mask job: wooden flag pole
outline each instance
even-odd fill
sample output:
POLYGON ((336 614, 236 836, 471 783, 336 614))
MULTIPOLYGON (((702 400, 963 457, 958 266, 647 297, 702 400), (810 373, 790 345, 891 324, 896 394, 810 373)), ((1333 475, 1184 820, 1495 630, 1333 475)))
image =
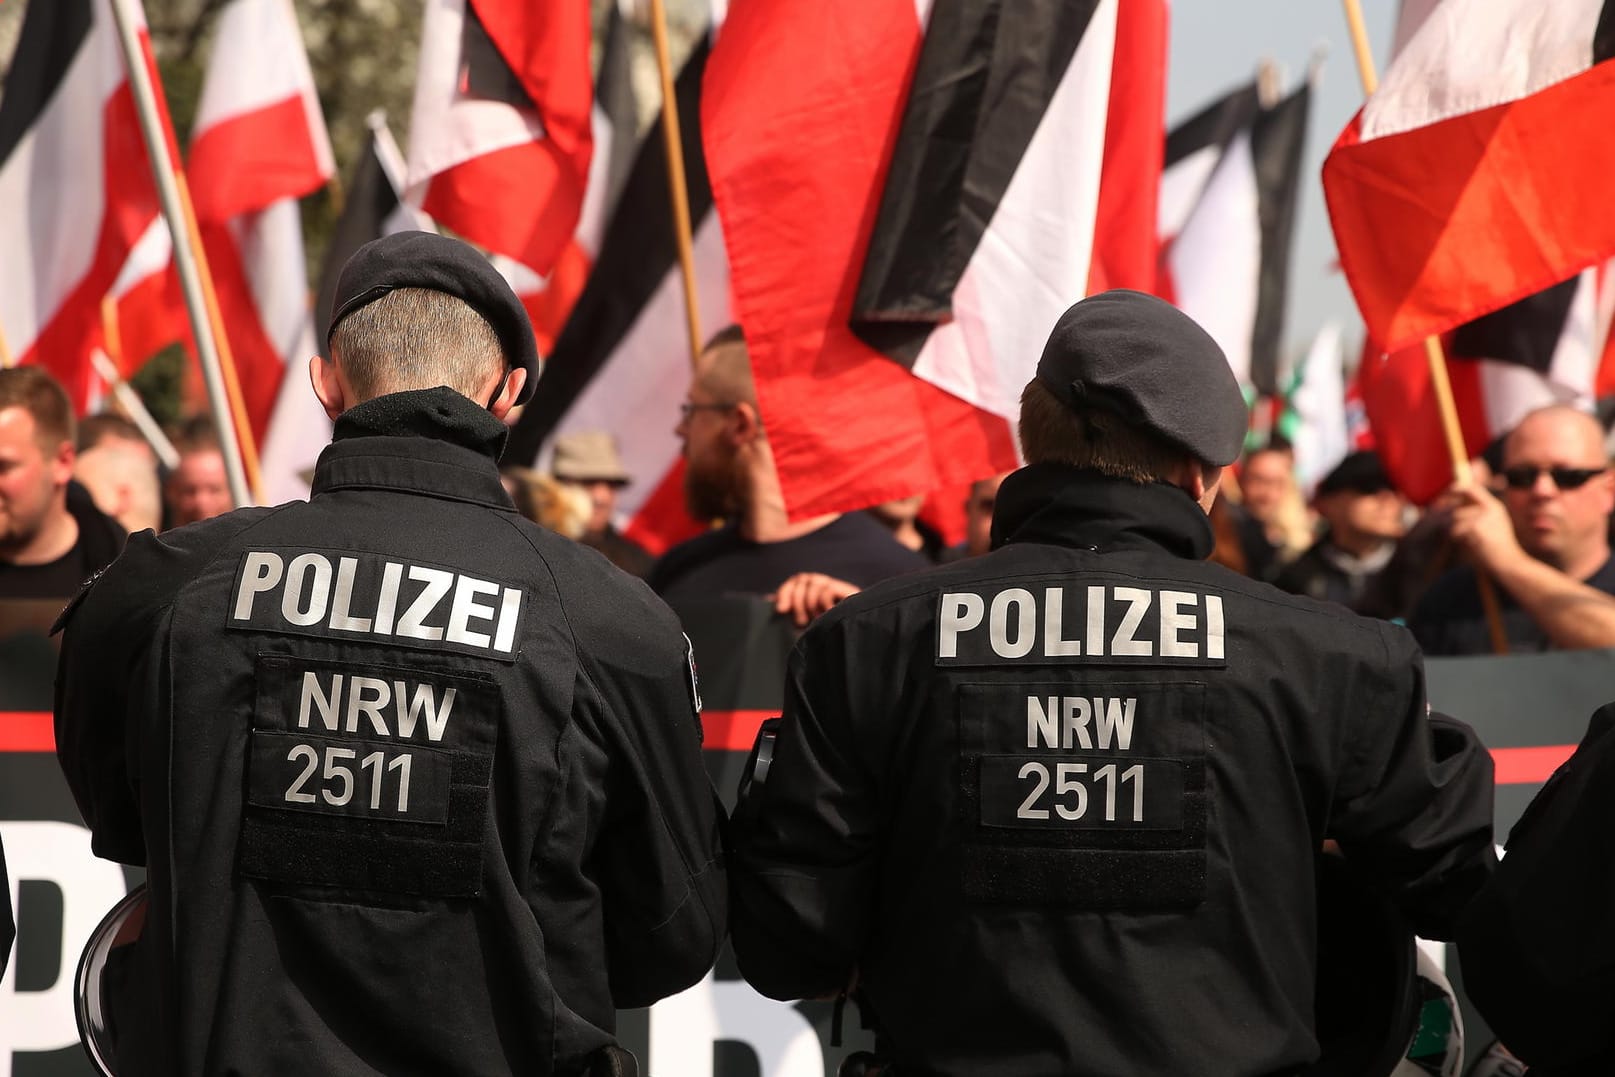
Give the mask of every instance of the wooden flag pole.
POLYGON ((669 188, 684 296, 692 367, 701 352, 702 340, 685 169, 668 40, 664 0, 650 0, 652 27, 662 90, 661 112, 669 178, 669 188))
POLYGON ((8 345, 3 329, 0 329, 0 369, 9 369, 15 365, 15 358, 8 345))
POLYGON ((181 178, 169 152, 168 134, 157 108, 155 91, 127 6, 132 0, 112 0, 111 7, 163 213, 170 230, 175 264, 197 348, 233 500, 239 507, 254 503, 243 462, 243 449, 236 430, 245 422, 244 410, 238 414, 231 404, 218 347, 222 334, 215 336, 205 292, 193 215, 188 212, 188 199, 182 198, 181 178))
MULTIPOLYGON (((1439 337, 1432 335, 1425 339, 1423 345, 1456 483, 1467 484, 1472 481, 1473 473, 1462 433, 1444 353, 1439 337)), ((1344 7, 1365 99, 1377 90, 1378 80, 1359 0, 1342 0, 1344 7)), ((1477 567, 1477 583, 1487 621, 1494 652, 1502 655, 1508 652, 1507 638, 1502 624, 1500 608, 1493 581, 1477 567)))

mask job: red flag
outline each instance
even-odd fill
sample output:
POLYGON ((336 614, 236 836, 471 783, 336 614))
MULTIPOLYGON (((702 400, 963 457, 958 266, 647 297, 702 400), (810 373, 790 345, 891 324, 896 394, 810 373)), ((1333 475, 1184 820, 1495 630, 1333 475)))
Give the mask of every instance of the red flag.
POLYGON ((1092 258, 1089 269, 1089 294, 1117 287, 1152 292, 1155 280, 1157 255, 1157 205, 1163 163, 1165 88, 1168 16, 1165 0, 1136 0, 1119 5, 1092 258))
POLYGON ((1603 0, 1445 0, 1424 18, 1387 71, 1379 89, 1342 133, 1324 166, 1323 180, 1341 263, 1373 339, 1389 350, 1399 349, 1560 282, 1615 253, 1615 215, 1609 208, 1607 177, 1615 173, 1615 140, 1603 136, 1615 107, 1615 65, 1607 62, 1615 36, 1599 33, 1603 0))
POLYGON ((763 416, 788 507, 794 518, 861 507, 1014 467, 1014 450, 1006 422, 919 379, 854 336, 849 327, 853 300, 922 33, 911 0, 833 0, 809 5, 786 0, 753 0, 733 6, 707 68, 702 107, 707 163, 730 257, 735 313, 747 336, 763 416))

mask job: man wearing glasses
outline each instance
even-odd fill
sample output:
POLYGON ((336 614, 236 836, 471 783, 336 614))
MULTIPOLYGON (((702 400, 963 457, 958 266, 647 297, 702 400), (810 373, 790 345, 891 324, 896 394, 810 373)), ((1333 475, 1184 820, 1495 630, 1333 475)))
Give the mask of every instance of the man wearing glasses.
MULTIPOLYGON (((1615 508, 1615 474, 1610 471, 1600 424, 1590 415, 1565 405, 1552 405, 1529 413, 1504 440, 1499 498, 1478 482, 1456 485, 1447 495, 1451 508, 1450 535, 1496 583, 1508 648, 1515 652, 1615 646, 1615 563, 1610 562, 1609 519, 1615 508)), ((1493 650, 1473 567, 1465 565, 1439 578, 1415 609, 1409 625, 1427 655, 1487 654, 1493 650)))

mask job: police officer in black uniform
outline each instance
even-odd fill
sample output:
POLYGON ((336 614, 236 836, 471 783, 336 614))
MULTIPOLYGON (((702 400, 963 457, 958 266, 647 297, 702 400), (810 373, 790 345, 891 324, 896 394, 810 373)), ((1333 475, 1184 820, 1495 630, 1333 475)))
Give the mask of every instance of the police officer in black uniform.
POLYGON ((57 691, 58 754, 101 857, 147 867, 152 902, 113 1005, 120 1074, 572 1074, 614 1057, 614 1010, 647 1004, 696 982, 712 964, 726 924, 716 802, 702 766, 693 667, 676 619, 650 591, 591 551, 523 520, 502 489, 497 468, 509 408, 529 396, 539 363, 528 319, 505 281, 470 247, 445 237, 412 232, 372 242, 354 255, 340 276, 327 354, 310 362, 316 392, 337 424, 306 503, 242 510, 160 535, 142 534, 67 611, 57 691))
POLYGON ((1457 933, 1465 990, 1508 1050, 1531 1065, 1531 1077, 1604 1077, 1615 1072, 1615 837, 1615 703, 1597 710, 1578 749, 1541 789, 1508 837, 1507 854, 1492 878, 1466 910, 1457 933))
POLYGON ((1247 420, 1242 395, 1217 344, 1182 313, 1142 293, 1113 291, 1079 302, 1061 318, 1022 400, 1021 439, 1028 466, 1004 480, 993 516, 994 553, 874 587, 846 601, 811 626, 791 655, 782 722, 766 768, 756 767, 731 823, 731 931, 741 972, 776 999, 833 995, 855 986, 896 1074, 1260 1075, 1293 1072, 1318 1056, 1312 1009, 1316 962, 1314 854, 1328 838, 1430 938, 1448 937, 1455 914, 1491 869, 1491 761, 1466 726, 1428 717, 1420 654, 1404 629, 1281 592, 1206 562, 1214 541, 1207 519, 1222 467, 1238 455, 1247 420))

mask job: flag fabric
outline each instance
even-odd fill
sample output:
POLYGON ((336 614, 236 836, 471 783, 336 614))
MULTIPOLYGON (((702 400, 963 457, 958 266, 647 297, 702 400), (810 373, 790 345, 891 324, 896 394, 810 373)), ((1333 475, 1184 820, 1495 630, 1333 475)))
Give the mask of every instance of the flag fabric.
POLYGON ((1313 489, 1353 448, 1348 422, 1342 329, 1338 323, 1326 323, 1318 332, 1310 348, 1297 367, 1285 396, 1286 405, 1275 429, 1292 446, 1296 481, 1304 496, 1310 499, 1313 489))
MULTIPOLYGON (((1124 127, 1108 123, 1121 7, 1115 0, 1069 3, 1058 0, 968 0, 933 6, 923 34, 911 4, 893 3, 873 20, 882 33, 855 47, 816 27, 803 27, 804 37, 783 43, 778 62, 825 78, 825 85, 780 90, 839 121, 831 69, 840 55, 860 64, 871 94, 869 114, 845 119, 871 136, 870 159, 858 174, 841 177, 835 167, 777 156, 783 175, 803 167, 818 168, 860 203, 874 197, 878 210, 870 238, 851 253, 863 264, 851 312, 856 336, 936 387, 1009 420, 1017 416, 1019 396, 1059 314, 1089 291, 1099 227, 1107 135, 1124 127), (882 158, 895 135, 888 167, 882 158)), ((1143 106, 1155 109, 1130 137, 1143 145, 1159 137, 1161 64, 1138 79, 1152 83, 1143 106)), ((1136 274, 1154 246, 1146 232, 1151 213, 1133 210, 1136 274)), ((833 156, 841 127, 826 123, 814 129, 822 144, 795 151, 797 157, 833 156)), ((1158 156, 1152 151, 1136 204, 1148 210, 1158 179, 1158 156)), ((1120 159, 1112 172, 1111 202, 1119 201, 1137 162, 1120 159)), ((749 154, 756 163, 770 162, 767 149, 749 154)), ((727 221, 732 247, 745 239, 727 221)), ((781 125, 776 140, 797 133, 793 125, 781 125)), ((868 230, 859 217, 848 216, 846 226, 868 230)), ((809 210, 803 231, 816 232, 809 210)))
POLYGON ((707 162, 729 254, 736 318, 746 333, 764 422, 791 517, 857 508, 1013 468, 1014 446, 1005 416, 1027 378, 1010 372, 1012 362, 1030 368, 1057 313, 1086 290, 1115 18, 1114 4, 1084 4, 1046 14, 1051 33, 1028 40, 1019 19, 1005 16, 1000 48, 1028 53, 1081 77, 1052 79, 1028 76, 1039 93, 1054 92, 1047 114, 1069 120, 1087 113, 1088 126, 1062 129, 1051 151, 1070 166, 1059 192, 1048 189, 1050 174, 1014 169, 987 151, 947 156, 944 144, 979 130, 994 135, 1009 162, 1031 154, 1025 143, 1056 124, 996 123, 979 70, 952 114, 948 49, 957 63, 984 61, 995 45, 991 18, 974 4, 946 5, 933 11, 931 59, 923 58, 921 25, 912 0, 839 0, 807 6, 776 0, 734 2, 707 70, 702 106, 707 162), (995 339, 980 370, 954 366, 956 395, 939 388, 942 352, 959 355, 966 336, 987 331, 980 315, 997 302, 1003 278, 965 272, 973 250, 1005 252, 963 208, 964 173, 972 162, 999 194, 993 235, 1041 231, 1044 242, 1064 253, 1055 276, 1032 278, 1018 263, 1016 290, 1038 293, 1055 312, 1036 327, 1023 327, 1030 350, 1013 355, 995 339), (1039 198, 1089 207, 1070 229, 1003 210, 1009 203, 1032 208, 1039 198), (865 335, 869 313, 901 313, 913 321, 881 325, 885 351, 911 357, 912 371, 889 360, 851 327, 856 306, 865 335), (877 306, 855 303, 855 292, 880 292, 876 281, 915 284, 877 306), (877 249, 870 240, 881 214, 898 217, 880 235, 916 237, 877 249), (1076 55, 1083 44, 1103 51, 1102 61, 1076 55), (956 229, 944 257, 931 244, 956 229), (955 320, 932 330, 952 306, 955 320), (969 402, 991 399, 997 413, 969 402), (1023 176, 1026 195, 1009 189, 1023 176), (1105 32, 1084 33, 1092 20, 1105 32), (1084 106, 1068 112, 1067 96, 1084 106))
POLYGON ((1103 157, 1088 289, 1089 295, 1115 287, 1153 292, 1157 257, 1157 211, 1163 156, 1168 16, 1166 0, 1134 0, 1118 8, 1103 157))
POLYGON ((1423 17, 1387 70, 1379 88, 1339 136, 1323 168, 1324 189, 1343 269, 1376 346, 1395 351, 1552 286, 1615 254, 1615 214, 1608 212, 1607 177, 1615 172, 1615 141, 1597 136, 1615 109, 1615 66, 1606 62, 1615 50, 1615 15, 1602 0, 1445 0, 1423 17))
MULTIPOLYGON (((55 0, 27 5, 14 58, 0 102, 0 233, 11 246, 0 276, 0 331, 17 362, 43 364, 58 378, 81 408, 97 384, 89 356, 104 343, 102 301, 117 280, 130 254, 157 216, 158 200, 108 0, 55 0)), ((148 69, 156 75, 138 6, 133 12, 148 69)))
POLYGON ((556 0, 543 6, 514 0, 427 0, 409 143, 408 200, 445 227, 486 249, 509 257, 542 275, 551 271, 576 230, 587 186, 591 154, 590 3, 586 0, 556 0))
MULTIPOLYGON (((1615 359, 1611 346, 1611 314, 1615 307, 1615 265, 1587 270, 1546 290, 1461 326, 1443 338, 1447 368, 1467 452, 1473 457, 1535 408, 1561 402, 1590 411, 1615 392, 1615 359)), ((1427 502, 1453 481, 1451 465, 1422 343, 1388 354, 1368 342, 1358 377, 1363 401, 1378 449, 1394 482, 1415 502, 1427 502)))
POLYGON ((333 228, 322 263, 315 312, 318 348, 323 349, 328 334, 338 277, 347 260, 364 244, 395 232, 414 230, 435 230, 430 223, 401 198, 406 165, 380 111, 368 116, 370 135, 348 181, 343 211, 333 228))
POLYGON ((195 209, 249 419, 259 444, 264 497, 270 504, 308 495, 305 475, 329 436, 330 423, 307 381, 305 362, 315 349, 298 199, 324 186, 334 171, 331 148, 291 0, 232 0, 220 13, 191 143, 188 170, 195 209))
POLYGON ((542 275, 514 260, 498 261, 528 312, 541 354, 548 354, 585 286, 605 230, 637 151, 638 106, 632 78, 628 25, 615 1, 608 9, 591 117, 593 149, 576 229, 548 273, 542 275))
POLYGON ((1282 388, 1280 362, 1291 243, 1301 176, 1301 161, 1310 103, 1310 86, 1305 84, 1270 108, 1262 108, 1255 83, 1234 90, 1176 126, 1167 136, 1159 222, 1161 245, 1156 292, 1186 312, 1216 339, 1248 394, 1274 395, 1282 388))
MULTIPOLYGON (((550 354, 537 392, 513 426, 506 459, 542 463, 556 435, 583 430, 605 430, 616 435, 625 468, 634 479, 617 500, 627 534, 655 554, 702 529, 684 510, 680 444, 673 431, 690 376, 682 282, 669 205, 668 171, 660 118, 640 144, 602 238, 592 272, 550 354)), ((703 157, 700 98, 709 45, 698 42, 674 84, 693 234, 701 325, 711 334, 731 321, 728 260, 703 157)))

